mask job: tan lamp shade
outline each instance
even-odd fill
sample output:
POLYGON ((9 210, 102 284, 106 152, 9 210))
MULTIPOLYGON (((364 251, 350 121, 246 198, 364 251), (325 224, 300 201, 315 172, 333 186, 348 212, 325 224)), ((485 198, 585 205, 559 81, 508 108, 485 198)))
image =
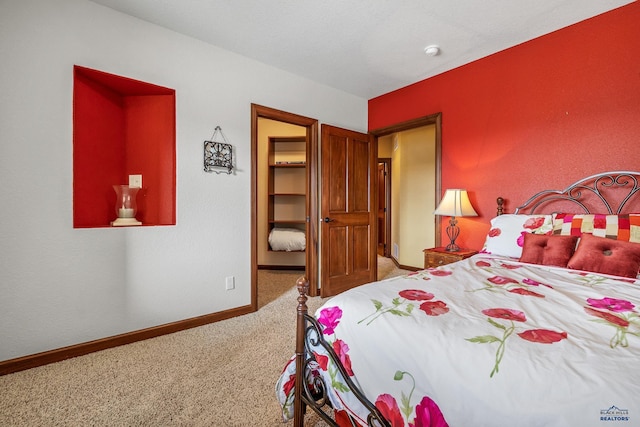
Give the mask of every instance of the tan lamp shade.
POLYGON ((435 215, 450 216, 449 226, 447 226, 446 231, 450 241, 445 250, 454 252, 460 250, 459 246, 454 243, 460 232, 457 222, 456 217, 473 216, 478 216, 470 202, 468 196, 467 191, 463 189, 447 189, 443 198, 434 213, 435 215))
POLYGON ((470 202, 466 189, 447 189, 443 198, 434 213, 436 215, 459 217, 468 216, 477 216, 477 214, 470 202))

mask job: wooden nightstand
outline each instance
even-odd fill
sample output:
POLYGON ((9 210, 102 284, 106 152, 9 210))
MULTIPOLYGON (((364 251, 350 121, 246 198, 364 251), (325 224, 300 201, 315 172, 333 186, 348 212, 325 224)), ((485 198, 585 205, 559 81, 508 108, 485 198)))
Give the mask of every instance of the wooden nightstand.
POLYGON ((424 257, 424 268, 431 268, 445 265, 468 258, 478 253, 478 251, 465 249, 455 252, 446 251, 444 247, 440 247, 436 248, 423 249, 424 257))

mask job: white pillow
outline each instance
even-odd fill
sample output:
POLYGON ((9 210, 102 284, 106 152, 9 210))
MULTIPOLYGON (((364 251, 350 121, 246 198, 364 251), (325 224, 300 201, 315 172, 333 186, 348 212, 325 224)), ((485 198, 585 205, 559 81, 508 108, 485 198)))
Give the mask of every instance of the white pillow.
POLYGON ((553 227, 552 215, 527 215, 506 214, 495 217, 491 221, 491 226, 489 231, 483 248, 483 252, 504 256, 519 258, 522 254, 523 237, 524 233, 545 234, 551 234, 553 227))
POLYGON ((275 228, 269 233, 268 241, 273 251, 304 251, 306 248, 306 241, 305 232, 299 229, 291 228, 275 228))

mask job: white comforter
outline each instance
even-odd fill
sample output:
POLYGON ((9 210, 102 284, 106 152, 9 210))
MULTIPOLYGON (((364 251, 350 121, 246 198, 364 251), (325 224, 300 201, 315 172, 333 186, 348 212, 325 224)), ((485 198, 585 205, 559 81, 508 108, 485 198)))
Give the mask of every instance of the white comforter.
MULTIPOLYGON (((324 337, 330 342, 367 396, 395 426, 431 426, 449 425, 453 427, 510 426, 576 426, 640 426, 640 280, 636 281, 560 268, 523 264, 509 259, 482 254, 451 265, 361 286, 332 298, 315 314, 324 328, 324 337)), ((347 410, 364 424, 366 415, 349 391, 340 391, 341 378, 318 351, 319 370, 329 384, 338 385, 331 395, 334 407, 347 410)), ((286 418, 291 414, 291 399, 287 399, 285 391, 291 393, 293 363, 289 363, 279 381, 277 390, 286 418)))

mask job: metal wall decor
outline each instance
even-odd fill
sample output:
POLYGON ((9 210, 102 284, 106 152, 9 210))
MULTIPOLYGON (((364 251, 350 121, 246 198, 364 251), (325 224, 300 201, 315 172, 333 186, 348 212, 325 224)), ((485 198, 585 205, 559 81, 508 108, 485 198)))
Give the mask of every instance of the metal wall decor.
POLYGON ((232 145, 228 143, 224 135, 220 126, 216 126, 216 127, 210 141, 204 140, 204 172, 214 172, 218 174, 224 172, 231 175, 233 168, 233 162, 232 145))

